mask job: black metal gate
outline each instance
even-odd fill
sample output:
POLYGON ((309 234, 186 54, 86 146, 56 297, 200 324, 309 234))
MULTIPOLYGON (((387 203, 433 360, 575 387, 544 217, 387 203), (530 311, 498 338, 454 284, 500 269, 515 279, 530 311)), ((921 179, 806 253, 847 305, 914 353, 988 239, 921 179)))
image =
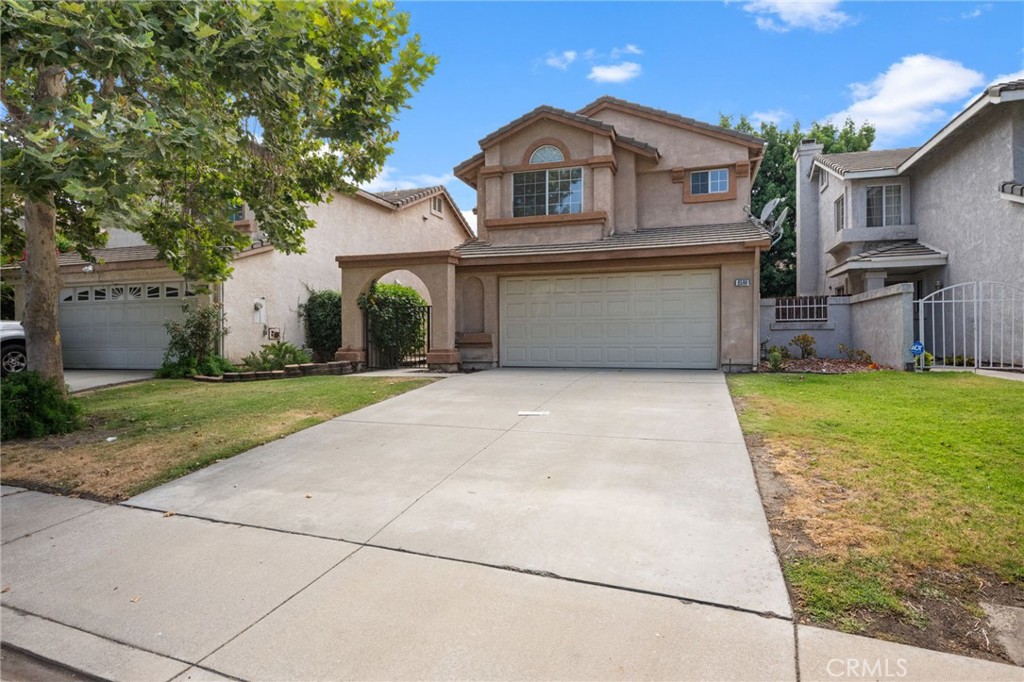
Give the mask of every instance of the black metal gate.
POLYGON ((402 367, 425 367, 427 363, 427 353, 429 349, 430 329, 430 306, 413 306, 392 306, 384 310, 364 311, 364 329, 367 346, 366 363, 367 369, 388 369, 402 367))

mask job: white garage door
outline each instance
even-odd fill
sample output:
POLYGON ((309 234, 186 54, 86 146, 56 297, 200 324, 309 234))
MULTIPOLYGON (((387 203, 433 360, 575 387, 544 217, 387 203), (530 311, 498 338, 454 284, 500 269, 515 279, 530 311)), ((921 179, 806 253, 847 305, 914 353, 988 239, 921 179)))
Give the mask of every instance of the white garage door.
POLYGON ((107 284, 64 289, 61 293, 59 307, 59 322, 65 367, 85 369, 154 369, 161 365, 168 338, 163 322, 168 319, 181 320, 182 314, 181 305, 194 295, 182 282, 157 282, 153 283, 107 284))
POLYGON ((501 357, 503 366, 552 367, 693 368, 716 368, 718 364, 718 270, 684 270, 676 271, 503 278, 501 288, 501 357))

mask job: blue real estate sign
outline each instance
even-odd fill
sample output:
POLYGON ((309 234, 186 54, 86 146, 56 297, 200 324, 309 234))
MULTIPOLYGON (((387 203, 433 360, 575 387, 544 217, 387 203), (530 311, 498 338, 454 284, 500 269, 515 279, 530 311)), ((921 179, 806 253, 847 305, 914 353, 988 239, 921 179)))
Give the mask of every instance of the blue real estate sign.
POLYGON ((910 348, 912 355, 916 356, 920 356, 924 351, 924 344, 919 341, 915 341, 910 348))

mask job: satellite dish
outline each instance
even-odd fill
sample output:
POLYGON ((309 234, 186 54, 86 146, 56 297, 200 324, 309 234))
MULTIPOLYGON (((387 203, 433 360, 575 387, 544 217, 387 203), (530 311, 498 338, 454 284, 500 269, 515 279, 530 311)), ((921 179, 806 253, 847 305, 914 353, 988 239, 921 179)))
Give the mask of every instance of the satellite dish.
POLYGON ((790 209, 787 206, 773 223, 773 229, 781 229, 788 214, 790 209))
POLYGON ((767 203, 763 208, 760 217, 761 222, 766 222, 774 210, 781 201, 781 198, 774 198, 767 203))

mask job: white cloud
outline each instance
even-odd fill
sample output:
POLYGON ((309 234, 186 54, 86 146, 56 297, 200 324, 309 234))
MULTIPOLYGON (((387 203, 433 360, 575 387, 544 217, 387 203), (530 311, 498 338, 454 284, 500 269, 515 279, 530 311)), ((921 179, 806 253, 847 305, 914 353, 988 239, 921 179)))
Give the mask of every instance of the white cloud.
POLYGON ((1024 79, 1024 70, 1021 70, 1014 73, 1002 74, 994 77, 989 83, 989 85, 1024 79))
POLYGON ((754 0, 744 5, 744 10, 755 15, 757 26, 763 30, 786 32, 795 28, 805 28, 820 32, 833 31, 852 21, 852 17, 837 9, 840 0, 754 0))
POLYGON ((765 111, 755 111, 751 113, 749 120, 755 127, 759 127, 763 123, 773 123, 777 125, 790 117, 789 112, 781 109, 774 109, 765 111))
POLYGON ((633 44, 627 44, 621 48, 616 47, 612 49, 610 55, 613 60, 617 59, 623 55, 641 55, 644 53, 640 48, 633 44))
POLYGON ((944 120, 951 114, 940 105, 953 104, 958 105, 964 98, 979 89, 986 81, 981 73, 967 68, 958 62, 923 54, 918 54, 905 57, 869 83, 852 83, 850 87, 854 101, 849 108, 826 117, 839 125, 848 117, 858 124, 869 122, 877 129, 876 146, 882 148, 920 132, 928 125, 944 120))
POLYGON ((478 234, 477 229, 477 217, 472 210, 464 210, 460 212, 469 226, 471 230, 474 234, 478 234))
POLYGON ((623 62, 613 65, 596 66, 592 67, 590 72, 586 78, 601 83, 619 83, 626 82, 640 76, 642 72, 642 68, 640 64, 633 62, 623 62))
POLYGON ((980 17, 983 13, 992 9, 992 5, 989 3, 976 6, 973 10, 962 12, 960 16, 963 19, 972 19, 980 17))
POLYGON ((567 50, 557 54, 551 53, 546 57, 545 62, 548 66, 562 70, 566 70, 571 63, 575 61, 578 55, 576 51, 572 50, 567 50))
POLYGON ((420 188, 441 185, 445 185, 454 179, 454 175, 450 173, 441 175, 423 174, 417 174, 405 176, 400 175, 397 168, 385 165, 377 176, 369 182, 361 185, 361 189, 371 192, 382 192, 420 188))

